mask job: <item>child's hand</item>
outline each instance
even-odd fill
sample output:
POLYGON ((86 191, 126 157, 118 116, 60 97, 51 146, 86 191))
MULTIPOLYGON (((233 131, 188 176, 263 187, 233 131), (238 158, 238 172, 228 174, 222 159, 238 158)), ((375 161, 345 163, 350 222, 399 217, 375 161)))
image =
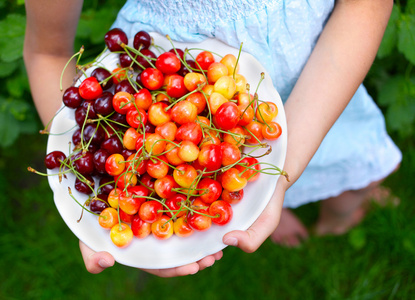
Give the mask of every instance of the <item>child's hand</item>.
MULTIPOLYGON (((144 269, 142 270, 160 277, 174 277, 195 274, 199 271, 211 266, 215 263, 216 260, 220 260, 222 257, 222 250, 212 255, 206 257, 202 259, 197 262, 182 266, 173 268, 165 269, 144 269)), ((115 262, 114 258, 107 252, 95 252, 80 241, 80 248, 84 261, 87 270, 91 273, 96 274, 101 272, 107 268, 113 266, 115 262)))
POLYGON ((278 182, 272 198, 262 213, 247 231, 240 231, 238 230, 227 233, 223 238, 223 242, 228 245, 237 247, 246 252, 251 253, 257 250, 261 245, 276 229, 279 223, 286 187, 284 182, 286 178, 282 177, 278 182))

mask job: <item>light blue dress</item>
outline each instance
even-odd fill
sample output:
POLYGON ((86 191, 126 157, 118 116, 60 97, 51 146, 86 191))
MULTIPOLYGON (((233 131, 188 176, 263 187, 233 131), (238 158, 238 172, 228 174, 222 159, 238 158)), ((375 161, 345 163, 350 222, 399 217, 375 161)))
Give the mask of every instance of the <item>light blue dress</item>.
MULTIPOLYGON (((242 41, 244 51, 249 52, 265 66, 281 96, 282 100, 286 101, 326 22, 334 6, 334 0, 240 0, 160 0, 129 0, 121 10, 113 26, 121 28, 131 37, 140 30, 155 31, 164 35, 168 34, 174 40, 188 42, 199 42, 207 38, 216 38, 238 49, 242 41)), ((338 195, 344 191, 363 188, 371 182, 384 178, 394 170, 401 160, 401 153, 387 134, 383 116, 363 86, 360 86, 350 103, 330 131, 301 177, 286 193, 284 206, 294 208, 304 204, 338 195)))

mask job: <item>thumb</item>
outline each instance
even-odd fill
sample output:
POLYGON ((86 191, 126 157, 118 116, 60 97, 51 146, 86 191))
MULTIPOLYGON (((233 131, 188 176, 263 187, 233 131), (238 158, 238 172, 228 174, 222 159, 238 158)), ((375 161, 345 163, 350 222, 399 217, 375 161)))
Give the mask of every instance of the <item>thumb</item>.
POLYGON ((107 268, 113 266, 115 262, 114 257, 113 259, 112 255, 107 252, 96 252, 91 249, 82 242, 80 240, 79 244, 82 255, 85 265, 85 266, 88 271, 89 272, 93 274, 97 274, 101 272, 107 268))

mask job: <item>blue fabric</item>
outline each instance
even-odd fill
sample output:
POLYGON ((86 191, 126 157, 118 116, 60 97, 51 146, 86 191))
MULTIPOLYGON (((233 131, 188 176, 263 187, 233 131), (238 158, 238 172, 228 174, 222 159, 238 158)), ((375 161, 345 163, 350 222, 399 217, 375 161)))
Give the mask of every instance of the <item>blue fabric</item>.
MULTIPOLYGON (((231 46, 238 48, 242 41, 244 51, 249 52, 265 66, 281 96, 282 100, 286 101, 334 6, 334 0, 258 0, 254 1, 218 0, 164 0, 160 1, 148 0, 129 0, 121 10, 113 26, 121 28, 131 37, 140 30, 155 31, 164 35, 168 34, 174 40, 185 42, 199 42, 207 38, 216 38, 231 46)), ((363 188, 371 182, 388 176, 401 160, 401 153, 388 136, 386 132, 383 116, 362 85, 333 127, 301 177, 286 193, 284 206, 294 208, 312 201, 320 200, 337 195, 346 190, 363 188)))

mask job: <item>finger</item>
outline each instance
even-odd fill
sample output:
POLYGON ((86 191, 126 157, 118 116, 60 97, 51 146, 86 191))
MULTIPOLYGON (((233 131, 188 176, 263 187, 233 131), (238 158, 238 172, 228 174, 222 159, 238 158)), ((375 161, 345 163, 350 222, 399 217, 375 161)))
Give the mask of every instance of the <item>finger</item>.
POLYGON ((96 252, 91 249, 84 244, 84 243, 80 241, 79 245, 86 269, 91 273, 93 274, 97 274, 101 272, 107 268, 113 266, 115 262, 114 257, 113 259, 112 255, 107 252, 96 252))
POLYGON ((206 257, 202 259, 197 262, 199 265, 199 271, 212 266, 216 261, 221 259, 223 255, 223 252, 221 251, 218 252, 212 255, 206 257))
POLYGON ((157 276, 166 278, 170 277, 174 277, 190 275, 196 274, 199 270, 199 266, 197 262, 183 266, 165 269, 143 269, 143 272, 144 271, 157 276))

